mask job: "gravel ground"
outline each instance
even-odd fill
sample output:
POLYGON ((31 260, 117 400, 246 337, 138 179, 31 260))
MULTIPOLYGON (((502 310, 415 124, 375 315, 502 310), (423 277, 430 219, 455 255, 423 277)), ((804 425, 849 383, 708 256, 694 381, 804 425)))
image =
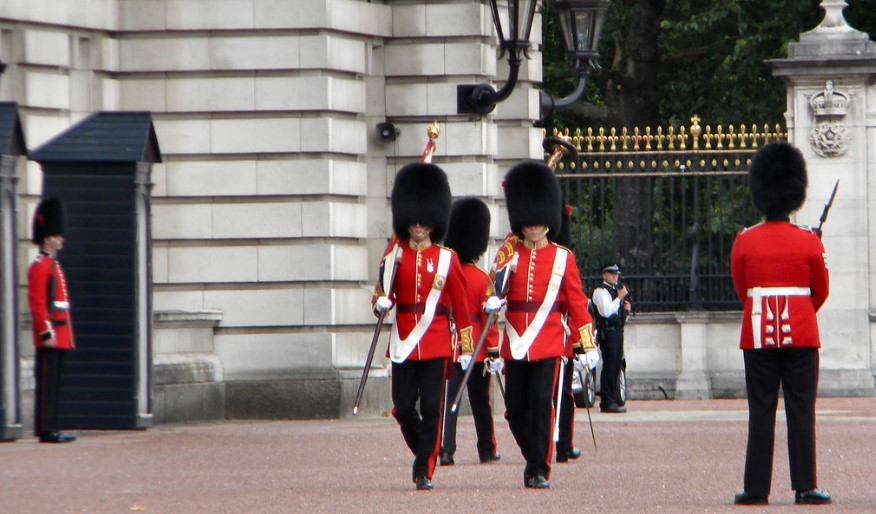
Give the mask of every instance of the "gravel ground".
POLYGON ((790 487, 783 411, 778 426, 771 505, 767 508, 732 506, 733 493, 741 489, 747 413, 745 400, 671 401, 630 401, 627 415, 591 413, 599 451, 594 450, 585 409, 577 410, 575 441, 584 454, 579 460, 553 466, 550 490, 524 490, 522 483, 523 460, 503 419, 495 420, 501 461, 487 466, 478 463, 473 422, 469 416, 460 416, 456 465, 436 468, 433 491, 416 491, 410 480, 411 457, 392 418, 298 421, 232 421, 194 425, 162 425, 142 431, 82 431, 77 442, 64 445, 39 444, 32 438, 0 444, 0 513, 112 513, 135 512, 158 513, 405 512, 699 512, 777 512, 816 508, 826 512, 876 512, 876 398, 822 398, 818 404, 818 461, 820 486, 834 495, 835 505, 824 507, 795 507, 790 487))

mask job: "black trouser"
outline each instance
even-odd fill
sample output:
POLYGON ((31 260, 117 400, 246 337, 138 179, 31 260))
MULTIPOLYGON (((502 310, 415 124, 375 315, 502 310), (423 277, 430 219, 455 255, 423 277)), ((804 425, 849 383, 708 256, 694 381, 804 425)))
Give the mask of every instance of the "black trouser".
POLYGON ((777 349, 743 350, 749 411, 749 427, 744 479, 744 488, 750 495, 764 497, 769 495, 771 487, 775 426, 779 386, 783 391, 787 425, 789 462, 792 489, 800 491, 817 487, 816 475, 815 434, 815 404, 817 392, 819 354, 817 348, 787 348, 777 349))
POLYGON ((424 476, 431 479, 434 469, 440 443, 440 429, 444 387, 444 375, 447 359, 439 358, 422 361, 406 361, 402 363, 392 363, 392 398, 394 406, 392 413, 399 423, 401 431, 407 445, 415 456, 413 467, 413 478, 424 476), (420 411, 416 411, 418 399, 420 411))
POLYGON ((567 453, 571 451, 573 447, 575 405, 572 390, 573 374, 575 373, 574 362, 574 358, 570 358, 566 361, 563 377, 563 397, 560 405, 559 420, 559 438, 556 444, 556 450, 558 454, 567 453))
MULTIPOLYGON (((479 460, 489 460, 496 452, 496 445, 490 395, 491 374, 485 372, 485 366, 483 362, 479 363, 472 362, 473 368, 466 388, 474 420, 477 437, 477 447, 479 460)), ((451 367, 451 375, 447 382, 447 394, 445 400, 443 440, 442 449, 452 456, 456 450, 456 429, 458 414, 450 411, 452 400, 459 391, 463 375, 463 371, 459 363, 454 363, 451 367)))
POLYGON ((64 354, 66 350, 51 348, 35 348, 35 357, 34 373, 35 381, 35 394, 34 435, 38 437, 55 432, 59 432, 61 429, 58 418, 58 405, 60 393, 61 372, 64 354))
POLYGON ((618 404, 620 400, 618 385, 618 381, 621 369, 623 354, 623 333, 622 329, 615 329, 607 328, 599 331, 599 342, 602 360, 602 367, 600 379, 600 407, 603 408, 613 404, 618 404))
POLYGON ((526 462, 524 477, 543 475, 546 479, 550 477, 553 437, 554 394, 560 361, 559 357, 534 361, 518 361, 509 359, 505 361, 506 371, 506 420, 526 462))

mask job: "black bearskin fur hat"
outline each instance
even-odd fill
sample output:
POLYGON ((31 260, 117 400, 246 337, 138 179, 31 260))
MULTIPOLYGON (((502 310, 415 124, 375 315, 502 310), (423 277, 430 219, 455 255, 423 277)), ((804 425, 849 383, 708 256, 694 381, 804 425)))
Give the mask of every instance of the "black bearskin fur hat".
POLYGON ((756 208, 769 219, 786 217, 801 207, 806 197, 807 179, 806 163, 801 152, 789 143, 781 141, 768 144, 755 153, 749 171, 749 177, 752 200, 756 208))
POLYGON ((526 226, 544 225, 549 228, 549 238, 553 234, 559 234, 562 221, 562 203, 559 185, 551 169, 542 162, 538 161, 524 161, 510 169, 505 176, 504 184, 506 201, 512 233, 522 236, 522 228, 526 226))
POLYGON ((41 201, 36 209, 32 225, 32 242, 37 245, 42 244, 43 240, 50 236, 63 236, 65 232, 66 224, 64 207, 60 200, 55 198, 48 198, 41 201))
POLYGON ((436 243, 443 241, 448 226, 451 201, 451 192, 445 171, 433 164, 423 163, 413 163, 405 166, 397 173, 391 194, 392 228, 399 240, 409 240, 408 227, 418 223, 431 227, 431 240, 436 243))
POLYGON ((467 197, 455 201, 451 209, 449 226, 445 242, 446 246, 456 251, 461 263, 476 262, 488 247, 491 217, 489 208, 482 200, 472 197, 467 197))

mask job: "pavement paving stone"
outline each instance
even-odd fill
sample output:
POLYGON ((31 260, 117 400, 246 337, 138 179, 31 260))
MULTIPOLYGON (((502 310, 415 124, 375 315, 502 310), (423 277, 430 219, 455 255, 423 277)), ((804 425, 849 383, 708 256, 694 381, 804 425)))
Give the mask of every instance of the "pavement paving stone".
POLYGON ((0 513, 144 513, 423 512, 739 512, 779 512, 815 508, 828 512, 876 512, 876 398, 821 398, 818 403, 818 451, 819 485, 833 494, 836 503, 828 507, 795 507, 789 481, 783 412, 779 412, 770 507, 733 507, 733 494, 741 489, 748 411, 744 400, 666 401, 631 401, 628 414, 605 414, 590 410, 599 450, 593 448, 585 409, 577 409, 575 443, 585 454, 576 461, 553 465, 549 491, 524 490, 522 483, 523 460, 503 418, 495 419, 501 462, 484 465, 478 463, 473 422, 469 416, 460 416, 456 465, 436 468, 433 491, 416 491, 411 480, 411 457, 392 418, 297 421, 229 421, 205 424, 161 425, 142 431, 82 431, 78 442, 61 445, 39 444, 32 438, 0 444, 0 513))

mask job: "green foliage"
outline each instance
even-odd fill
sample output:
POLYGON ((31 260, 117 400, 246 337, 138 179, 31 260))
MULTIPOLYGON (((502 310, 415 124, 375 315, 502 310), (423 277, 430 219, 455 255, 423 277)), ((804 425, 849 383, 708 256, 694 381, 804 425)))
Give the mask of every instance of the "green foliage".
MULTIPOLYGON (((799 35, 817 26, 823 17, 820 0, 665 0, 662 13, 652 22, 658 24, 660 66, 656 82, 658 119, 654 125, 688 125, 690 115, 698 114, 704 122, 712 125, 736 123, 781 123, 786 106, 786 86, 774 76, 767 60, 786 58, 788 44, 799 40, 799 35)), ((636 66, 629 59, 627 44, 633 24, 642 22, 643 5, 652 2, 615 0, 611 5, 600 46, 601 63, 606 72, 592 77, 584 98, 587 103, 604 105, 608 95, 624 95, 623 81, 636 81, 636 66)), ((565 60, 565 50, 555 11, 549 4, 543 11, 544 88, 559 98, 567 93, 576 85, 577 77, 565 60)), ((871 41, 876 35, 876 0, 848 0, 844 14, 850 26, 870 34, 871 41)), ((619 115, 609 115, 599 120, 587 119, 573 111, 556 114, 545 124, 549 127, 583 127, 624 118, 619 115)))

